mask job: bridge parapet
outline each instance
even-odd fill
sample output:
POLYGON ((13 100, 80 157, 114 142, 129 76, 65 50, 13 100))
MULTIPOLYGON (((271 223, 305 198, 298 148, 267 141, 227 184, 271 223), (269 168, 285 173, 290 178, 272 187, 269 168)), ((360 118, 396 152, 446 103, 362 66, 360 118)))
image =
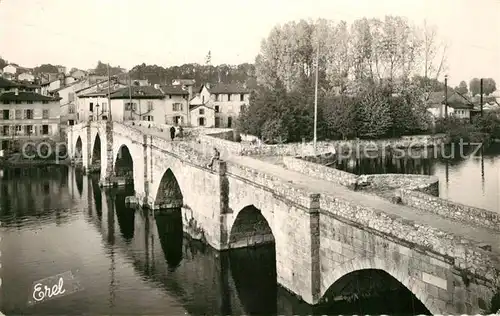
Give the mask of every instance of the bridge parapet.
POLYGON ((258 170, 230 162, 228 162, 226 171, 228 175, 250 181, 260 186, 264 189, 272 188, 272 192, 276 193, 276 198, 286 199, 304 207, 305 209, 309 210, 311 206, 311 196, 318 196, 318 194, 310 190, 301 188, 291 183, 286 183, 282 179, 269 174, 264 173, 258 170))
POLYGON ((320 204, 323 214, 349 220, 354 225, 363 229, 367 228, 397 239, 404 243, 410 244, 422 251, 431 252, 442 257, 452 265, 476 278, 484 279, 497 287, 500 287, 500 255, 483 249, 480 243, 425 225, 420 224, 367 207, 361 206, 323 193, 320 198, 320 204))
POLYGON ((132 126, 125 125, 118 122, 113 122, 113 132, 129 138, 134 142, 143 143, 144 139, 144 133, 136 128, 132 126))

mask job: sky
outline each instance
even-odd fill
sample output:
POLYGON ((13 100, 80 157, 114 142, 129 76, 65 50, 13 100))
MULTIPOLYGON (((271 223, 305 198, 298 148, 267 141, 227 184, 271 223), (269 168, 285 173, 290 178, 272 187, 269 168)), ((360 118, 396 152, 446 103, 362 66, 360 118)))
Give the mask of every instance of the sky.
POLYGON ((212 64, 253 62, 260 49, 261 42, 275 25, 293 20, 323 18, 350 22, 361 17, 382 17, 386 15, 398 15, 407 17, 410 21, 420 24, 425 20, 437 27, 441 41, 448 43, 448 75, 450 85, 456 85, 463 80, 468 81, 474 77, 492 77, 500 86, 500 0, 284 0, 112 0, 0 0, 0 57, 27 67, 33 67, 43 63, 61 64, 69 68, 74 67, 86 69, 95 67, 98 60, 129 69, 141 63, 169 66, 192 62, 203 63, 208 52, 212 54, 212 64))

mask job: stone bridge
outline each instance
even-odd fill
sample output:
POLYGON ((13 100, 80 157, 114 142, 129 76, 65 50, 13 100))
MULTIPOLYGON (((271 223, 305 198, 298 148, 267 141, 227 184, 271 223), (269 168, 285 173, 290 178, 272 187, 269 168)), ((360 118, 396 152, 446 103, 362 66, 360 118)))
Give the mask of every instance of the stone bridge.
POLYGON ((277 280, 280 285, 312 305, 331 300, 338 300, 360 290, 355 284, 362 278, 393 281, 407 288, 431 314, 484 313, 498 310, 500 281, 500 236, 492 231, 478 228, 470 229, 463 224, 391 203, 365 193, 350 191, 340 186, 247 157, 231 157, 215 162, 213 168, 207 168, 211 151, 203 152, 187 142, 170 140, 165 133, 115 122, 93 122, 74 126, 68 130, 68 152, 73 161, 86 171, 100 170, 101 184, 105 186, 128 183, 133 185, 138 203, 155 210, 181 208, 185 232, 204 241, 217 250, 251 246, 264 243, 275 243, 277 280), (412 219, 391 215, 385 210, 400 208, 415 215, 412 219), (437 226, 421 223, 422 218, 437 226), (485 241, 491 246, 484 248, 485 241))

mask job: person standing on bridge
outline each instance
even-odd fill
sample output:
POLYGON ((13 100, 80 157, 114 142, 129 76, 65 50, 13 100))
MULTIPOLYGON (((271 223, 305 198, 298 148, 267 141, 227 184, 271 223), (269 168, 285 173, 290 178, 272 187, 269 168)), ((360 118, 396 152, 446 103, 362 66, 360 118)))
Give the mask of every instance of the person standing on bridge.
POLYGON ((176 130, 174 126, 171 126, 170 131, 171 140, 174 140, 175 136, 176 130))

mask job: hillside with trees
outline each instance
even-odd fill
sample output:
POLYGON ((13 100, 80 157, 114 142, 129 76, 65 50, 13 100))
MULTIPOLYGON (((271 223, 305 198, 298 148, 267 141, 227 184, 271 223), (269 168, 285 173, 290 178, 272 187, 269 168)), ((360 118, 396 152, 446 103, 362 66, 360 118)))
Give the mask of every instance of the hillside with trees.
POLYGON ((147 65, 143 63, 134 67, 130 70, 131 79, 147 79, 152 84, 170 84, 172 79, 195 79, 197 83, 209 82, 214 83, 220 82, 227 83, 239 83, 251 85, 255 85, 255 65, 246 63, 237 65, 230 65, 224 64, 215 66, 207 64, 203 65, 194 63, 186 64, 180 66, 164 67, 156 65, 147 65))

